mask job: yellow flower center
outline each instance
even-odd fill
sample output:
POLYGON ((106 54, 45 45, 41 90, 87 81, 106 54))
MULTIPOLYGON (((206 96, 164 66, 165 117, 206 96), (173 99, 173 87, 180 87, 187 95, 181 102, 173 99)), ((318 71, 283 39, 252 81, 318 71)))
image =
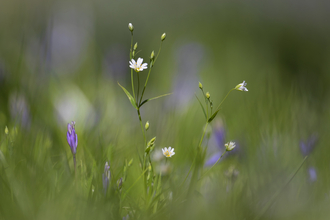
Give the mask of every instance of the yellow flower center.
POLYGON ((166 157, 170 157, 170 153, 171 152, 167 151, 164 153, 166 157))

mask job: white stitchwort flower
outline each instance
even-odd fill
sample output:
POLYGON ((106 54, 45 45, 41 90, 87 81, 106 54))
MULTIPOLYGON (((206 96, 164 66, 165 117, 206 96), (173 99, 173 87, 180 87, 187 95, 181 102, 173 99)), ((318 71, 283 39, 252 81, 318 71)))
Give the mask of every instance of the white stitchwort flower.
POLYGON ((167 150, 166 146, 163 150, 162 148, 163 155, 166 157, 171 157, 175 154, 174 149, 174 148, 169 147, 167 150))
POLYGON ((137 72, 144 71, 142 70, 147 69, 147 63, 143 63, 142 65, 143 59, 144 58, 138 58, 136 63, 134 59, 133 59, 130 61, 129 62, 130 65, 128 66, 133 69, 137 72))
POLYGON ((244 91, 248 91, 248 90, 245 86, 248 84, 244 82, 246 81, 241 82, 243 83, 238 84, 235 88, 237 90, 244 91))
POLYGON ((226 150, 226 151, 230 151, 234 149, 236 147, 235 142, 231 142, 230 140, 230 142, 225 144, 226 150))

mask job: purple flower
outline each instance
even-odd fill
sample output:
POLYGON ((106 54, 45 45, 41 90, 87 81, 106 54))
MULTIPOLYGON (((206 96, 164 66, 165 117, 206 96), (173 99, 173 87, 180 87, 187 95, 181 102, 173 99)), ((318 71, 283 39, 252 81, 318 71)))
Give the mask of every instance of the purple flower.
POLYGON ((105 164, 104 173, 102 175, 103 185, 104 193, 106 194, 108 186, 110 181, 111 175, 110 171, 110 167, 107 161, 105 164))
POLYGON ((308 172, 310 177, 310 181, 313 182, 317 180, 317 175, 316 171, 314 167, 309 167, 308 172))
POLYGON ((300 143, 300 149, 303 156, 307 156, 308 155, 312 152, 315 147, 318 140, 318 136, 315 134, 314 134, 309 138, 308 138, 306 142, 302 141, 300 143))
MULTIPOLYGON (((217 151, 211 155, 211 157, 206 161, 204 165, 207 166, 211 166, 215 164, 221 156, 224 151, 226 151, 225 142, 225 135, 226 133, 224 128, 222 125, 218 125, 214 128, 213 132, 212 137, 214 141, 215 146, 216 144, 217 151)), ((237 153, 238 149, 239 148, 237 143, 236 142, 236 146, 232 151, 228 151, 223 157, 223 158, 229 155, 237 153)), ((211 143, 213 142, 212 140, 211 143)))
POLYGON ((75 123, 73 120, 70 124, 69 122, 67 126, 68 130, 67 135, 67 140, 69 145, 71 149, 72 154, 75 156, 78 143, 77 133, 76 135, 75 130, 75 123))

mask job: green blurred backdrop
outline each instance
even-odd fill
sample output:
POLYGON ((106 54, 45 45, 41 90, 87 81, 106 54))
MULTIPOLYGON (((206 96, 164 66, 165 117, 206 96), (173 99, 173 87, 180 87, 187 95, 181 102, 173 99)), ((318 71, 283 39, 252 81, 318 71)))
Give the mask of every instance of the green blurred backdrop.
MULTIPOLYGON (((102 192, 102 175, 105 161, 110 161, 114 184, 119 178, 124 161, 134 158, 133 166, 128 173, 127 188, 140 176, 137 148, 142 152, 143 141, 137 115, 117 82, 130 89, 129 59, 130 33, 127 26, 130 21, 134 26, 134 42, 138 42, 141 57, 147 61, 152 50, 158 51, 161 33, 166 32, 167 37, 163 44, 161 53, 151 74, 145 98, 172 92, 170 96, 150 102, 144 106, 141 113, 144 122, 149 121, 148 139, 157 136, 156 151, 172 145, 176 152, 169 166, 165 168, 163 180, 172 188, 173 200, 161 214, 151 217, 155 219, 253 219, 260 214, 271 198, 286 182, 306 155, 302 149, 305 143, 310 150, 308 159, 295 177, 263 215, 261 219, 328 219, 330 194, 329 154, 330 94, 328 87, 330 83, 330 3, 326 1, 239 1, 173 1, 144 0, 140 1, 86 1, 1 0, 0 7, 0 114, 1 142, 0 219, 98 219, 121 218, 125 213, 114 214, 116 200, 114 195, 104 200, 102 192), (194 93, 199 95, 198 82, 210 93, 215 105, 219 104, 228 91, 244 80, 247 82, 248 93, 234 91, 226 100, 209 133, 210 140, 207 158, 218 151, 215 130, 220 127, 225 130, 225 141, 236 140, 239 150, 224 158, 201 184, 200 195, 188 203, 182 204, 175 200, 178 188, 191 164, 203 129, 203 114, 194 93), (81 184, 72 185, 73 164, 71 152, 66 140, 67 122, 75 120, 78 137, 77 162, 81 184), (4 131, 6 125, 9 129, 9 137, 4 131)), ((143 189, 138 183, 132 192, 129 206, 135 206, 143 189)), ((144 80, 148 72, 141 72, 144 80)))

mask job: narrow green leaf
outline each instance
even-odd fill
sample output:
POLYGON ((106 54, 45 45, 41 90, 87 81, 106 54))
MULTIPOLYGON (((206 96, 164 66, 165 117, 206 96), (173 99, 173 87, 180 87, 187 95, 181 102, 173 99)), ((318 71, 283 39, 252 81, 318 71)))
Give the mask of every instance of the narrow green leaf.
POLYGON ((204 108, 202 104, 198 98, 196 94, 195 95, 195 96, 197 99, 203 111, 205 118, 206 120, 207 118, 207 116, 204 108))
POLYGON ((127 189, 122 198, 122 200, 123 202, 125 198, 128 193, 132 188, 139 180, 145 173, 147 170, 148 172, 148 168, 144 170, 142 174, 138 177, 134 183, 127 189))
POLYGON ((123 90, 126 94, 130 101, 133 107, 138 110, 138 108, 132 95, 122 86, 118 83, 118 84, 123 90))
POLYGON ((214 111, 214 114, 208 119, 208 123, 210 123, 216 116, 220 110, 219 108, 215 113, 214 111))
POLYGON ((152 98, 144 100, 139 106, 140 107, 146 103, 147 102, 151 100, 157 99, 165 96, 171 95, 173 93, 168 93, 163 95, 162 95, 152 98))

